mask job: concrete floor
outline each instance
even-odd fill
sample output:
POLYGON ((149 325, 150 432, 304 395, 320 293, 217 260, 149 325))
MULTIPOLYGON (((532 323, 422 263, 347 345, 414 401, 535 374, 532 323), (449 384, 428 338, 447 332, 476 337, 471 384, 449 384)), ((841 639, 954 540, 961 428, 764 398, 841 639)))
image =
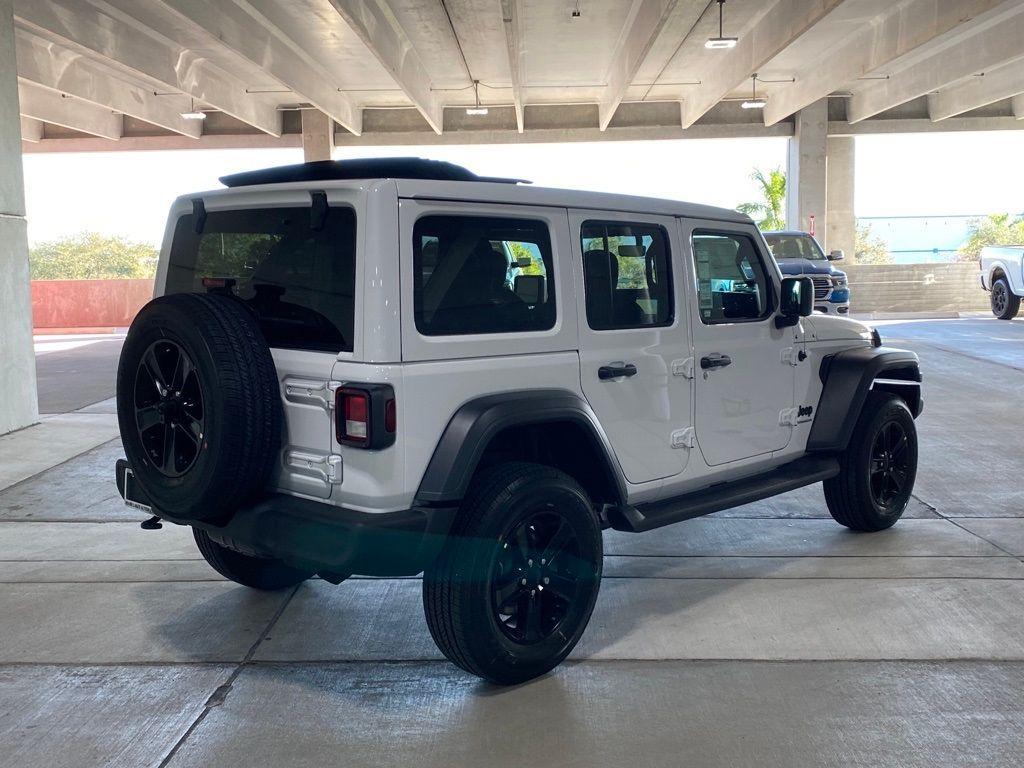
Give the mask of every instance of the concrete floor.
POLYGON ((258 594, 224 581, 200 560, 186 529, 143 532, 114 492, 109 471, 120 449, 116 439, 0 491, 0 764, 7 766, 173 765, 517 766, 527 764, 570 766, 1020 766, 1024 752, 1024 508, 1020 397, 1024 381, 1024 321, 971 320, 880 324, 884 339, 919 352, 926 377, 920 476, 908 517, 891 531, 866 536, 849 533, 828 519, 818 487, 643 535, 607 534, 606 577, 591 625, 569 663, 543 679, 512 689, 498 689, 473 679, 441 660, 424 627, 417 579, 354 579, 337 587, 315 580, 283 594, 258 594))

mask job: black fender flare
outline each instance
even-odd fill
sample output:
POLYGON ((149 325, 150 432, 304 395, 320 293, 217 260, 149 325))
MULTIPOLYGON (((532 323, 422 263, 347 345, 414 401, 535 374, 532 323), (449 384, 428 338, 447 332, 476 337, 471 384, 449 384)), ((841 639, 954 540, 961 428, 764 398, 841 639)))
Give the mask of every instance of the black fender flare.
POLYGON ((461 501, 488 445, 495 436, 510 427, 551 422, 571 422, 582 427, 606 464, 603 469, 612 475, 620 504, 625 502, 626 494, 623 477, 607 437, 589 404, 577 394, 568 390, 540 389, 516 391, 478 397, 463 404, 453 415, 439 441, 423 475, 415 497, 417 504, 434 505, 461 501))
POLYGON ((883 385, 887 389, 891 386, 902 393, 915 418, 920 414, 923 406, 920 390, 921 377, 918 357, 914 352, 884 347, 859 347, 827 355, 822 362, 819 374, 824 386, 807 442, 807 451, 843 451, 848 444, 869 392, 879 378, 895 383, 883 385))

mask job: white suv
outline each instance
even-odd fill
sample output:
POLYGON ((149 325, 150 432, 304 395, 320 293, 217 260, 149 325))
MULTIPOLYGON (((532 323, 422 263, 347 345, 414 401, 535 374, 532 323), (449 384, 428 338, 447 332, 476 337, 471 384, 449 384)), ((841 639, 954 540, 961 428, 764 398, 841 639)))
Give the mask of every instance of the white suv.
POLYGON ((914 418, 922 411, 918 359, 911 353, 882 347, 878 333, 848 319, 810 315, 812 294, 806 278, 783 279, 754 223, 733 211, 668 201, 541 188, 478 176, 445 162, 403 159, 313 163, 225 177, 226 189, 181 197, 171 208, 153 299, 136 318, 125 342, 118 372, 118 411, 126 458, 117 463, 117 484, 127 503, 168 522, 191 525, 203 556, 226 578, 260 589, 284 589, 316 574, 336 584, 351 575, 423 575, 424 610, 433 637, 449 660, 499 684, 527 680, 556 666, 579 641, 595 604, 602 570, 602 529, 641 532, 824 481, 828 508, 840 523, 856 530, 881 530, 895 523, 909 502, 918 460, 914 418))

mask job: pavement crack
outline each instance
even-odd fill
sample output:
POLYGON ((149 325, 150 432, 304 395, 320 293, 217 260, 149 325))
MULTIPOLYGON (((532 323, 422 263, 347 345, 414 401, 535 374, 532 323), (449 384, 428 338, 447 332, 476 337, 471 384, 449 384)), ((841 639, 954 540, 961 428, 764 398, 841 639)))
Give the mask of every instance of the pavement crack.
POLYGON ((289 593, 275 612, 239 664, 232 670, 227 679, 214 690, 204 704, 202 710, 175 743, 159 765, 159 768, 166 768, 181 748, 204 720, 211 710, 224 704, 233 687, 234 683, 246 667, 252 664, 255 655, 263 641, 268 638, 271 631, 301 586, 301 583, 291 589, 289 593))

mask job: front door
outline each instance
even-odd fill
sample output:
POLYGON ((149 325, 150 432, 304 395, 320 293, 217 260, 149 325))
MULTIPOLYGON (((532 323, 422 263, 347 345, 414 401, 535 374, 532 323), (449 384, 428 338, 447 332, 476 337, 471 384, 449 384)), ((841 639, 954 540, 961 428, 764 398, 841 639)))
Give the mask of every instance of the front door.
POLYGON ((576 265, 581 383, 583 392, 608 436, 628 482, 636 484, 676 475, 682 471, 688 460, 691 419, 691 381, 687 376, 686 360, 690 355, 686 293, 681 275, 674 273, 679 261, 678 232, 674 218, 587 211, 570 211, 570 227, 576 265))
POLYGON ((752 226, 685 219, 681 228, 690 250, 696 278, 697 298, 692 307, 696 394, 695 423, 697 441, 707 463, 713 466, 778 451, 788 444, 792 432, 784 413, 793 406, 796 371, 789 356, 795 353, 792 328, 776 328, 774 321, 778 304, 779 284, 778 271, 752 226))

